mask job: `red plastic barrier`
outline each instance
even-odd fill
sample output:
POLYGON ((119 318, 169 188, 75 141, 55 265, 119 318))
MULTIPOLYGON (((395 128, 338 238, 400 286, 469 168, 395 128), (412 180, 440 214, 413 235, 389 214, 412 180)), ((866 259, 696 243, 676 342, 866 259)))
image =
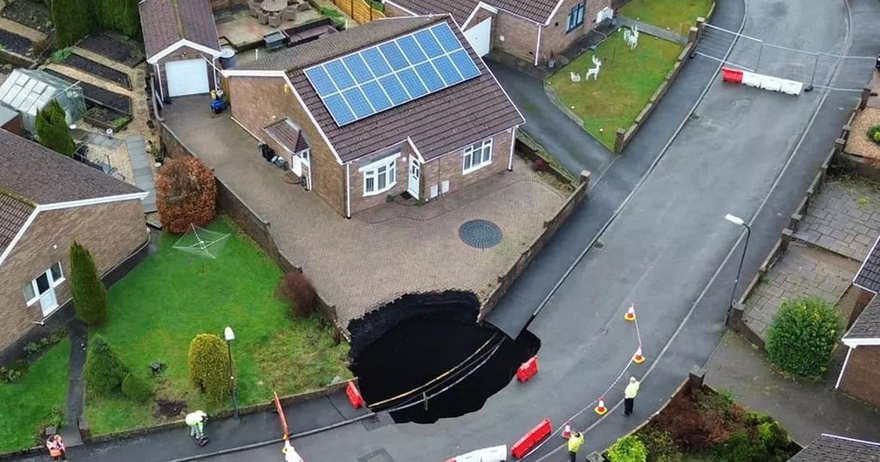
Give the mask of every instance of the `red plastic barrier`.
POLYGON ((527 433, 512 446, 511 453, 516 459, 520 459, 525 456, 528 451, 535 447, 539 443, 550 435, 552 431, 550 419, 544 419, 543 421, 527 433))
POLYGON ((518 368, 517 373, 517 377, 520 382, 526 382, 535 375, 538 371, 538 359, 537 355, 531 358, 525 362, 518 368))
POLYGON ((723 81, 737 84, 741 84, 743 79, 743 72, 744 71, 725 67, 722 67, 723 81))
POLYGON ((359 408, 365 404, 363 399, 360 393, 352 381, 349 381, 346 391, 346 393, 350 402, 355 409, 359 408))

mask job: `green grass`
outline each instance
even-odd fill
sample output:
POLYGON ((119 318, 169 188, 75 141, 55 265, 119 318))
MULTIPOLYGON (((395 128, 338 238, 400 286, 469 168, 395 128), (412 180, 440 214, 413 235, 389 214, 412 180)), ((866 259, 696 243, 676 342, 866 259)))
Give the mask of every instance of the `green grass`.
POLYGON ((585 130, 612 151, 617 128, 628 129, 663 81, 683 49, 680 45, 644 34, 640 36, 638 47, 633 51, 624 43, 622 33, 618 32, 612 35, 593 52, 584 53, 550 78, 549 83, 565 106, 583 119, 585 130), (577 72, 583 78, 589 68, 593 67, 592 58, 594 53, 600 57, 602 64, 597 80, 571 82, 570 72, 577 72))
MULTIPOLYGON (((275 289, 282 272, 251 240, 242 235, 225 220, 220 219, 209 225, 209 229, 232 234, 216 260, 189 254, 172 248, 177 236, 163 235, 157 251, 109 290, 110 315, 108 325, 92 331, 107 338, 133 370, 146 375, 152 361, 162 361, 168 366, 161 376, 151 381, 160 399, 186 401, 191 409, 201 408, 210 413, 231 406, 228 402, 217 404, 207 403, 189 384, 187 353, 190 342, 198 333, 214 333, 222 337, 224 326, 232 326, 236 335, 232 350, 238 373, 238 396, 241 405, 271 401, 273 389, 281 395, 294 393, 326 386, 336 375, 351 376, 346 367, 348 345, 333 346, 332 327, 321 328, 318 319, 290 319, 288 305, 276 297, 275 289)), ((137 405, 120 397, 87 396, 86 419, 96 435, 160 423, 164 419, 153 415, 153 404, 137 405)))
POLYGON ((621 15, 657 26, 686 36, 690 27, 695 25, 696 18, 707 16, 712 4, 712 0, 632 0, 619 11, 621 15))
POLYGON ((53 418, 53 408, 58 408, 62 413, 65 408, 66 396, 68 385, 68 364, 70 352, 70 340, 66 338, 57 345, 49 350, 31 366, 18 383, 0 385, 0 401, 3 405, 0 414, 0 453, 34 447, 40 430, 53 418))

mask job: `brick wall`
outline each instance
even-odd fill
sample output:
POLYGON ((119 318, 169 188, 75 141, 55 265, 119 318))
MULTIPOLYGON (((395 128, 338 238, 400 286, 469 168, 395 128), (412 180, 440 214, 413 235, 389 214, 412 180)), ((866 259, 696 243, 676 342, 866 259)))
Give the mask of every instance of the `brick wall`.
POLYGON ((494 31, 492 40, 494 47, 509 54, 517 57, 525 61, 533 63, 535 59, 535 53, 537 44, 538 30, 538 25, 534 23, 510 14, 500 10, 493 22, 493 27, 494 31))
POLYGON ((586 0, 583 25, 569 32, 567 30, 569 13, 572 7, 585 0, 565 0, 551 20, 549 26, 542 31, 540 57, 543 63, 552 55, 558 55, 585 34, 589 33, 595 23, 596 16, 604 7, 610 7, 611 0, 586 0))
POLYGON ((161 93, 164 97, 168 97, 168 89, 167 78, 165 70, 165 63, 172 61, 186 60, 206 58, 208 62, 206 63, 209 76, 208 82, 210 90, 216 88, 215 79, 215 71, 209 63, 214 59, 211 55, 203 53, 185 46, 159 60, 158 66, 158 77, 161 93))
POLYGON ((880 371, 880 346, 859 346, 851 351, 844 375, 840 386, 846 393, 875 407, 880 407, 880 371))
POLYGON ((409 13, 400 8, 396 6, 386 2, 385 5, 385 15, 388 17, 402 17, 411 16, 409 13))
POLYGON ((12 133, 22 136, 23 130, 20 113, 18 114, 1 127, 12 133))
POLYGON ((350 187, 351 209, 352 214, 365 209, 383 204, 387 201, 387 196, 400 194, 408 190, 408 178, 409 158, 414 154, 409 143, 404 142, 392 148, 385 149, 351 163, 350 168, 350 187), (371 196, 364 196, 364 174, 358 169, 386 156, 392 155, 399 150, 400 156, 396 161, 396 184, 389 191, 371 196))
POLYGON ((262 128, 284 118, 289 117, 299 125, 309 141, 311 149, 312 189, 340 214, 345 216, 345 174, 343 166, 339 165, 329 147, 324 141, 316 126, 310 120, 306 112, 293 95, 284 93, 285 82, 283 78, 267 77, 231 77, 228 81, 230 97, 233 102, 231 106, 232 116, 255 135, 264 140, 270 138, 262 132, 262 128))
MULTIPOLYGON (((61 261, 64 278, 70 278, 68 252, 71 244, 75 240, 87 247, 93 256, 100 275, 111 269, 141 247, 148 239, 141 203, 137 200, 41 212, 5 261, 0 272, 0 316, 3 320, 3 328, 0 332, 0 351, 31 329, 35 322, 43 319, 39 302, 27 308, 23 290, 25 285, 48 269, 55 263, 61 261)), ((64 282, 55 289, 59 306, 65 304, 71 297, 68 282, 64 282)))
POLYGON ((246 6, 248 2, 245 0, 211 0, 211 6, 213 11, 217 11, 230 9, 239 6, 246 6))
MULTIPOLYGON (((504 171, 508 169, 512 135, 509 130, 495 135, 493 139, 492 159, 491 164, 466 174, 463 173, 463 159, 464 147, 427 162, 422 167, 422 193, 425 200, 430 200, 430 189, 432 185, 440 186, 443 181, 449 180, 449 193, 457 190, 504 171)), ((442 195, 435 198, 439 199, 442 195)))

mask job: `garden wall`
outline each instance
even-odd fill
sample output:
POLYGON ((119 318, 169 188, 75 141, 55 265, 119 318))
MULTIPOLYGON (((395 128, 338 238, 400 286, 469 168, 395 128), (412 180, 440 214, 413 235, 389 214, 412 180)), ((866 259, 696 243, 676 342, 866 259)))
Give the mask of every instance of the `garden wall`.
MULTIPOLYGON (((272 236, 270 223, 245 204, 243 200, 230 188, 223 181, 220 177, 215 175, 215 179, 217 187, 217 209, 226 214, 285 272, 302 272, 302 268, 291 261, 277 246, 275 240, 272 236)), ((160 122, 159 127, 161 145, 165 150, 166 155, 171 158, 194 157, 191 152, 164 122, 160 122)), ((318 308, 328 320, 332 321, 339 331, 348 339, 349 335, 343 326, 338 326, 337 321, 336 307, 329 305, 319 294, 318 299, 318 308)))
MULTIPOLYGON (((840 168, 851 174, 863 177, 873 181, 880 182, 880 161, 859 156, 848 153, 842 149, 836 156, 836 162, 840 168)), ((870 87, 863 88, 858 106, 853 111, 847 123, 843 128, 844 134, 840 139, 845 145, 854 122, 859 112, 866 108, 869 98, 873 95, 870 87)))

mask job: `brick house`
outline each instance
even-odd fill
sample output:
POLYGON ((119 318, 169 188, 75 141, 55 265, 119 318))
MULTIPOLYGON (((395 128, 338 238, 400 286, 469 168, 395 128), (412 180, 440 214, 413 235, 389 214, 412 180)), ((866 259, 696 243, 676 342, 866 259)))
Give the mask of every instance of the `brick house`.
POLYGON ((216 71, 220 48, 218 35, 210 3, 205 0, 139 0, 139 10, 147 61, 152 68, 160 101, 168 101, 174 97, 207 93, 212 89, 218 88, 219 77, 216 71))
POLYGON ((231 102, 232 117, 254 137, 288 159, 292 168, 306 188, 321 196, 338 213, 348 218, 360 211, 385 203, 389 197, 398 195, 426 202, 511 168, 516 128, 525 120, 480 58, 476 55, 448 15, 379 20, 299 46, 293 47, 224 73, 231 102))
POLYGON ((146 244, 148 239, 141 203, 147 193, 92 168, 4 130, 0 130, 0 319, 0 351, 5 350, 46 320, 70 301, 68 250, 74 239, 88 248, 94 257, 99 273, 104 275, 146 244))
POLYGON ((826 434, 822 434, 791 458, 787 462, 867 462, 880 461, 880 443, 860 440, 845 437, 826 434))
POLYGON ((597 23, 612 15, 611 0, 385 0, 386 12, 389 16, 404 16, 430 14, 451 14, 479 55, 483 56, 493 49, 497 49, 537 66, 560 53, 581 37, 590 32, 597 23))

